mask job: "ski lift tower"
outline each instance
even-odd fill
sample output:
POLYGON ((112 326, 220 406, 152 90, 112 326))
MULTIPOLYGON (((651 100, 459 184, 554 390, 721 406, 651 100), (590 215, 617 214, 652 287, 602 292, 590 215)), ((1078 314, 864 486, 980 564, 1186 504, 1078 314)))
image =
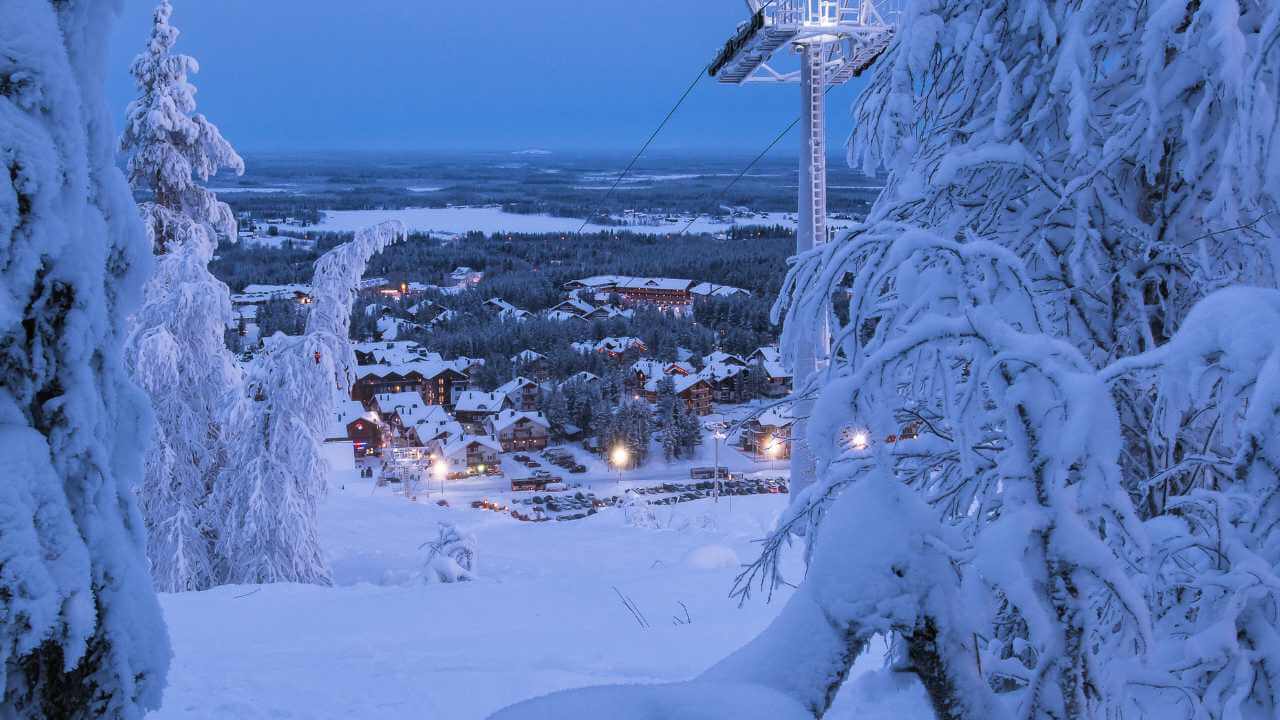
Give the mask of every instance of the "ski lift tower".
MULTIPOLYGON (((796 251, 802 254, 827 240, 825 95, 829 87, 846 83, 873 65, 889 46, 896 28, 884 19, 873 0, 746 0, 751 16, 727 42, 707 71, 723 83, 801 83, 801 93, 803 138, 800 161, 798 225, 796 251), (782 51, 800 55, 800 69, 780 72, 769 64, 782 51)), ((813 458, 800 433, 793 433, 791 493, 793 497, 813 481, 813 458)), ((818 361, 825 358, 828 342, 825 338, 799 349, 795 359, 794 384, 798 389, 816 370, 818 361)), ((802 402, 796 414, 799 419, 808 416, 811 402, 802 402)))

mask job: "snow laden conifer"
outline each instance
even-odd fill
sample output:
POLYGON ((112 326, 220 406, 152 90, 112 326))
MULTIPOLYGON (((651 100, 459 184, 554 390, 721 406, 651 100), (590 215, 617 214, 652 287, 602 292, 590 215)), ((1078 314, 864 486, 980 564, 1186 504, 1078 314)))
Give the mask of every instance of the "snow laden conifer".
POLYGON ((305 334, 295 337, 279 333, 265 340, 263 349, 248 367, 245 400, 236 404, 231 420, 231 447, 228 463, 214 495, 222 519, 216 544, 219 576, 227 583, 297 582, 327 584, 331 577, 317 536, 317 514, 328 470, 320 448, 339 393, 349 393, 356 363, 349 336, 351 311, 367 261, 387 246, 405 236, 403 225, 392 222, 359 231, 353 240, 329 251, 317 261, 312 285, 314 296, 305 334))
POLYGON ((111 35, 112 4, 86 1, 3 0, 0 4, 0 194, 0 297, 0 443, 8 463, 0 491, 0 715, 9 718, 138 718, 159 705, 169 662, 169 645, 144 558, 144 528, 131 491, 141 477, 147 399, 129 381, 122 357, 127 315, 135 309, 149 264, 148 247, 124 178, 114 166, 110 118, 103 99, 105 40, 111 35))
POLYGON ((129 156, 128 175, 135 188, 150 193, 153 199, 140 206, 157 257, 155 271, 144 288, 144 305, 134 317, 128 355, 132 375, 150 397, 156 418, 146 456, 145 480, 139 494, 148 532, 148 555, 157 589, 168 592, 206 589, 216 582, 212 549, 214 528, 208 499, 227 458, 225 425, 230 407, 243 393, 241 375, 223 341, 231 312, 228 288, 207 270, 220 239, 235 241, 236 225, 230 208, 200 184, 223 168, 243 173, 243 161, 203 115, 195 114, 195 90, 186 77, 199 68, 192 57, 171 52, 179 33, 170 23, 172 8, 166 0, 157 5, 148 45, 130 66, 141 96, 129 106, 120 149, 129 156))

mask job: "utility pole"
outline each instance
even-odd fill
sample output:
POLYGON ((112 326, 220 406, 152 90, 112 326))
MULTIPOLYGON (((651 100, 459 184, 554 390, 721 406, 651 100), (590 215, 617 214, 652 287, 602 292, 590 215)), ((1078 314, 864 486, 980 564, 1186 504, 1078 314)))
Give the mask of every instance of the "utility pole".
MULTIPOLYGON (((799 174, 798 222, 796 244, 797 255, 807 252, 828 240, 826 171, 825 98, 828 87, 844 84, 871 66, 887 48, 896 28, 881 17, 874 0, 773 0, 767 4, 748 0, 750 20, 728 41, 708 70, 723 83, 799 83, 801 87, 801 117, 803 130, 799 174), (770 66, 770 61, 784 46, 800 57, 800 69, 783 73, 770 66)), ((791 498, 814 481, 814 456, 807 446, 803 426, 813 407, 812 399, 796 398, 794 412, 797 419, 791 447, 791 498)), ((799 390, 810 380, 829 353, 829 329, 824 318, 814 337, 794 348, 793 384, 799 390)))

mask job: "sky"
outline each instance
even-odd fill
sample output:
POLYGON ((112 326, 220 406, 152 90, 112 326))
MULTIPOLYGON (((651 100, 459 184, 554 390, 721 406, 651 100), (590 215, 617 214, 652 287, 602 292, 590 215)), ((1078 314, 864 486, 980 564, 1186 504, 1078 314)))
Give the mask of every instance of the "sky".
MULTIPOLYGON (((174 0, 173 24, 183 31, 176 50, 196 56, 202 71, 192 79, 199 89, 198 106, 242 152, 330 150, 477 151, 533 149, 627 152, 637 150, 693 79, 748 14, 744 0, 421 0, 361 0, 174 0)), ((652 147, 660 151, 757 153, 800 112, 799 85, 732 86, 704 78, 652 147)), ((127 66, 146 41, 154 0, 124 0, 110 49, 109 97, 121 118, 135 91, 127 66)), ((850 108, 860 80, 828 94, 828 140, 837 153, 851 131, 850 108)), ((795 130, 771 157, 797 148, 795 130)))

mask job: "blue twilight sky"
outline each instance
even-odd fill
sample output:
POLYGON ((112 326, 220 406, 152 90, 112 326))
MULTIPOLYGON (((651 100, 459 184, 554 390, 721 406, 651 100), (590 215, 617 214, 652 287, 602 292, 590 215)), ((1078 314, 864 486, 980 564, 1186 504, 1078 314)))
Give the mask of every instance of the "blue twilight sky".
MULTIPOLYGON (((693 78, 747 15, 744 0, 361 0, 174 0, 174 24, 183 31, 177 49, 197 57, 203 69, 195 78, 200 108, 241 151, 348 149, 365 150, 512 150, 528 148, 635 151, 693 78)), ((654 145, 659 150, 757 152, 799 113, 798 86, 723 86, 706 77, 654 145)), ((152 0, 125 0, 112 43, 109 97, 121 116, 134 91, 126 68, 149 34, 152 0)), ((859 82, 829 93, 829 140, 839 153, 850 130, 849 109, 859 82)), ((792 136, 773 156, 796 147, 792 136)))

